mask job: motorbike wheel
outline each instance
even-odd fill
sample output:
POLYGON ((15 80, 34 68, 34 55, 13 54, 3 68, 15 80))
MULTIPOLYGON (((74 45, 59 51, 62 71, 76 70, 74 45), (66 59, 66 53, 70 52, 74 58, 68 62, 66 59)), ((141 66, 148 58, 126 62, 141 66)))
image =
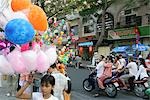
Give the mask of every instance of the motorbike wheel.
POLYGON ((108 97, 109 97, 113 98, 117 96, 117 89, 114 84, 106 84, 105 91, 108 97))
POLYGON ((83 83, 83 87, 87 92, 91 92, 93 89, 92 83, 91 85, 88 78, 84 80, 83 83))
POLYGON ((145 86, 141 84, 137 84, 136 86, 135 84, 134 91, 135 95, 139 97, 144 98, 146 96, 145 91, 146 90, 145 86))

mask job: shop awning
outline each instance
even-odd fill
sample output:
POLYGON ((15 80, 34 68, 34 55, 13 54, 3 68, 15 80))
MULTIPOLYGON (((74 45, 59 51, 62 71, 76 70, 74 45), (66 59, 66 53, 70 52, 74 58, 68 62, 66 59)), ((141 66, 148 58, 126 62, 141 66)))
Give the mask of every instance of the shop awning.
POLYGON ((142 44, 135 44, 131 46, 133 47, 132 48, 135 52, 135 50, 142 51, 148 51, 146 50, 150 49, 150 47, 146 45, 142 44))
POLYGON ((81 42, 83 43, 79 43, 78 46, 93 46, 93 42, 81 42))
POLYGON ((121 47, 116 47, 111 51, 116 52, 125 52, 128 48, 129 50, 130 46, 119 46, 121 47))

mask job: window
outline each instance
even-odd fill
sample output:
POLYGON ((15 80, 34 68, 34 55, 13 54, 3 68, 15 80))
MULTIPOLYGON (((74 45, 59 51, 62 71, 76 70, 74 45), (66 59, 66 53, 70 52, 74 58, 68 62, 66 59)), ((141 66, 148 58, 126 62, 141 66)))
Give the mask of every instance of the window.
POLYGON ((79 26, 77 24, 76 26, 72 26, 71 28, 71 32, 75 35, 78 35, 79 29, 78 30, 79 26))
POLYGON ((94 21, 92 17, 91 16, 87 16, 83 18, 84 30, 85 35, 86 34, 95 32, 94 31, 94 21))
POLYGON ((139 27, 142 23, 142 16, 130 15, 132 16, 126 16, 126 24, 128 27, 138 25, 139 27))
POLYGON ((94 25, 93 24, 91 25, 84 26, 84 33, 93 33, 94 31, 94 25))

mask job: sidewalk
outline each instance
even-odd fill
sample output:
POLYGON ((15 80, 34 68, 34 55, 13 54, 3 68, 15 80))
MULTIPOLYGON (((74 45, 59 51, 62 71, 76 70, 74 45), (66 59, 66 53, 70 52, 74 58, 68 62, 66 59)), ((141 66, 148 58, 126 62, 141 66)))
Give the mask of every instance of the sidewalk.
POLYGON ((82 59, 81 64, 80 66, 82 67, 89 68, 95 68, 96 66, 91 65, 91 61, 83 61, 82 59))
POLYGON ((8 92, 10 88, 8 84, 7 80, 3 80, 2 78, 2 87, 0 87, 0 100, 16 100, 16 98, 14 97, 7 97, 6 95, 8 92))
POLYGON ((16 98, 14 97, 7 97, 6 95, 9 89, 10 88, 2 87, 0 89, 0 100, 16 100, 16 98))

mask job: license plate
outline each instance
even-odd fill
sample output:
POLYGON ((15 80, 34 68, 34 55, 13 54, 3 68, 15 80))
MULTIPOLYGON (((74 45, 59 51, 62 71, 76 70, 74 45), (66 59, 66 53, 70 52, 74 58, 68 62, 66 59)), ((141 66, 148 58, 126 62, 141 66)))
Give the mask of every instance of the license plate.
POLYGON ((149 87, 148 83, 146 81, 144 84, 145 87, 149 87))
POLYGON ((120 85, 116 82, 114 83, 115 87, 118 87, 120 85))

